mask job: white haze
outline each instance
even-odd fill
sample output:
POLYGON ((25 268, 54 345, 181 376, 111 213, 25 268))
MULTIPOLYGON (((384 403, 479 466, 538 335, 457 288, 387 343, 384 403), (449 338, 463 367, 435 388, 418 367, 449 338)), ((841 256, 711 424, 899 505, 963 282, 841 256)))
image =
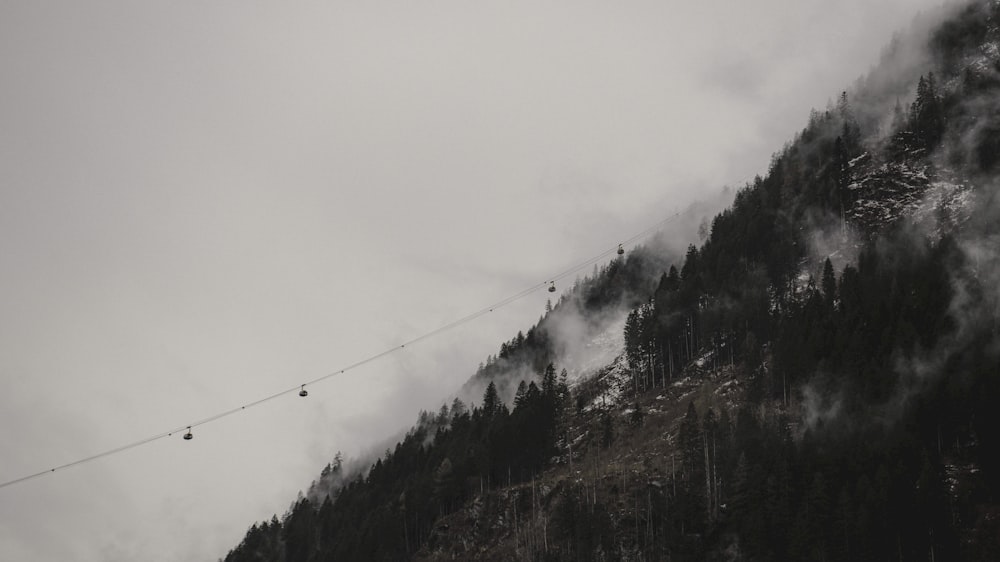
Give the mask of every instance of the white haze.
MULTIPOLYGON (((623 263, 640 256, 646 289, 639 293, 626 292, 613 302, 604 302, 599 310, 585 305, 586 283, 600 276, 607 263, 595 264, 593 270, 582 270, 573 283, 558 299, 550 299, 546 304, 554 309, 534 326, 549 339, 553 353, 552 362, 558 373, 565 369, 570 386, 608 365, 624 351, 624 326, 629 312, 639 303, 648 301, 661 276, 674 264, 680 270, 689 244, 703 242, 705 230, 713 217, 732 203, 733 191, 727 187, 680 209, 659 225, 655 233, 629 249, 623 263)), ((492 381, 496 386, 500 397, 511 406, 520 381, 541 383, 542 373, 520 361, 500 361, 487 377, 475 377, 463 386, 457 397, 471 405, 479 404, 487 385, 492 381)))
MULTIPOLYGON (((523 289, 605 249, 725 185, 737 186, 765 170, 769 155, 803 126, 810 107, 821 105, 876 61, 882 43, 930 1, 654 2, 353 3, 17 1, 0 4, 0 367, 1 481, 74 460, 246 403, 368 357, 523 289)), ((504 340, 537 320, 548 294, 536 294, 465 327, 313 387, 307 401, 291 395, 197 429, 191 442, 173 438, 0 490, 0 560, 215 560, 239 541, 249 524, 282 512, 339 449, 352 456, 410 424, 420 409, 434 409, 504 340)))
MULTIPOLYGON (((875 245, 884 260, 893 260, 904 243, 913 254, 925 254, 928 241, 938 242, 944 232, 954 236, 961 264, 948 269, 951 296, 947 313, 953 327, 941 334, 933 347, 897 351, 892 366, 900 378, 886 402, 872 409, 868 418, 843 419, 841 409, 844 390, 836 381, 843 379, 835 373, 820 373, 798 391, 804 427, 813 430, 832 420, 850 426, 875 422, 891 427, 920 394, 934 388, 947 371, 947 364, 968 351, 971 345, 981 345, 983 334, 992 333, 985 352, 993 357, 1000 353, 1000 340, 996 320, 1000 313, 1000 238, 994 228, 1000 221, 1000 174, 980 174, 973 160, 981 127, 987 126, 1000 110, 1000 102, 993 97, 964 95, 954 113, 967 116, 965 122, 947 128, 942 143, 931 157, 941 180, 933 183, 913 208, 918 211, 906 218, 893 243, 875 245), (956 186, 946 180, 954 170, 966 184, 956 186)), ((944 75, 923 47, 935 21, 954 12, 961 2, 920 18, 909 34, 897 39, 893 57, 884 58, 869 81, 858 81, 863 95, 853 103, 857 112, 885 124, 891 122, 894 99, 907 108, 914 96, 918 77, 929 72, 944 75)), ((830 257, 838 274, 846 264, 855 265, 862 243, 854 231, 842 231, 837 217, 823 217, 812 224, 809 238, 813 273, 818 277, 823 258, 830 257)), ((956 64, 974 68, 981 77, 996 79, 998 72, 988 63, 996 52, 996 44, 973 52, 956 64)), ((962 89, 958 78, 938 84, 939 92, 962 89)), ((887 129, 875 133, 888 134, 887 129)))

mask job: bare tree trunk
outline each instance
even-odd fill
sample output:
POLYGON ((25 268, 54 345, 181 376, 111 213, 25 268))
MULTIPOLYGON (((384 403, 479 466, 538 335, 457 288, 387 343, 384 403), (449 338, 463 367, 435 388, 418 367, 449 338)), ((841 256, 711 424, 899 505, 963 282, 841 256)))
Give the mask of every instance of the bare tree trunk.
POLYGON ((929 536, 931 544, 930 545, 930 550, 929 554, 930 562, 935 562, 935 554, 933 534, 933 529, 929 529, 929 536))
POLYGON ((668 339, 668 348, 669 368, 670 378, 672 382, 674 371, 674 359, 672 349, 672 344, 668 339))
POLYGON ((536 506, 536 502, 535 485, 534 474, 532 477, 532 521, 535 521, 537 519, 536 506))
POLYGON ((655 538, 653 524, 652 512, 651 491, 647 487, 647 524, 648 540, 649 544, 654 544, 655 538))
POLYGON ((673 490, 673 496, 676 497, 676 477, 675 462, 675 458, 674 453, 671 453, 671 478, 673 490))
POLYGON ((547 530, 547 519, 543 516, 542 520, 543 532, 543 540, 544 550, 547 555, 548 553, 547 530))
POLYGON ((713 432, 712 441, 712 458, 713 484, 714 488, 713 492, 714 496, 713 513, 713 519, 718 519, 720 502, 720 480, 718 476, 717 463, 717 452, 715 436, 713 432))
POLYGON ((408 528, 406 518, 405 505, 402 514, 403 523, 404 531, 404 542, 407 556, 409 556, 410 550, 408 536, 408 528))
POLYGON ((640 540, 639 509, 639 498, 637 493, 635 499, 635 532, 636 550, 639 551, 640 540))
MULTIPOLYGON (((655 387, 655 373, 654 369, 655 355, 655 351, 648 349, 647 351, 647 355, 649 359, 649 376, 650 388, 655 387)), ((652 342, 650 342, 649 346, 652 347, 652 342)))
POLYGON ((687 319, 687 326, 685 332, 685 336, 687 348, 687 360, 690 361, 693 359, 693 342, 692 325, 690 315, 687 319))
POLYGON ((730 365, 731 369, 734 368, 735 336, 732 331, 730 334, 730 340, 728 344, 730 355, 730 365))
POLYGON ((515 539, 515 550, 519 549, 519 528, 518 521, 517 506, 516 501, 512 502, 513 512, 513 517, 515 529, 514 535, 515 539))
POLYGON ((570 438, 568 431, 565 438, 567 443, 569 464, 570 473, 572 478, 573 471, 573 467, 572 462, 573 458, 572 449, 572 442, 570 438))
POLYGON ((708 520, 712 522, 712 506, 713 500, 712 496, 711 471, 707 436, 703 436, 704 453, 706 476, 706 508, 708 520))
POLYGON ((660 360, 661 358, 660 367, 662 387, 665 389, 667 385, 666 370, 666 363, 667 359, 664 355, 662 341, 659 346, 660 348, 660 360))

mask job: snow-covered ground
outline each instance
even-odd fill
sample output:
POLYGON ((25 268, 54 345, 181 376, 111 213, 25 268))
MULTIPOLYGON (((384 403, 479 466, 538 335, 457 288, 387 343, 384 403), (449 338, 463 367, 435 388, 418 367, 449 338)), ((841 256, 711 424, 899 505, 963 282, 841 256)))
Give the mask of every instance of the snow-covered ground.
POLYGON ((910 217, 929 235, 939 236, 941 232, 959 226, 968 218, 974 199, 974 188, 968 183, 955 179, 952 171, 945 168, 937 169, 914 152, 907 158, 896 162, 877 164, 865 159, 851 160, 851 169, 854 180, 848 187, 856 201, 847 212, 848 220, 872 232, 905 217, 910 217))

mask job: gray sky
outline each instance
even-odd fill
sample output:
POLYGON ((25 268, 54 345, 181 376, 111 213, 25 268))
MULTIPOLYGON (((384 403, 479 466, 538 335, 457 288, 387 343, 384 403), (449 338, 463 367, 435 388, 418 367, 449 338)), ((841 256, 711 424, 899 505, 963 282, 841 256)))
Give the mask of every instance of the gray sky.
MULTIPOLYGON (((341 368, 530 286, 617 243, 691 201, 765 171, 770 155, 804 125, 810 107, 821 107, 874 63, 892 33, 932 0, 625 2, 92 2, 10 0, 0 3, 0 252, 0 480, 9 480, 187 423, 341 368)), ((214 560, 238 543, 249 524, 286 509, 339 449, 351 455, 413 421, 419 409, 437 407, 501 341, 538 318, 548 293, 539 293, 462 329, 314 387, 307 401, 290 396, 199 429, 191 443, 173 438, 0 490, 0 560, 214 560)))

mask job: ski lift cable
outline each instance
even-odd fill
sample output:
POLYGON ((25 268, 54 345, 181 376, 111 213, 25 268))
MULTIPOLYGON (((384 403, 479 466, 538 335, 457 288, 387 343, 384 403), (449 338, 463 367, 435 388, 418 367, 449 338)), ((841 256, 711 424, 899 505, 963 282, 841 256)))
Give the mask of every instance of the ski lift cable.
POLYGON ((314 379, 287 389, 282 390, 250 402, 177 427, 133 442, 50 468, 0 483, 0 489, 4 488, 72 467, 110 456, 184 432, 185 439, 191 439, 191 430, 289 394, 303 392, 306 387, 342 374, 377 360, 478 318, 515 302, 537 291, 553 285, 555 281, 560 280, 604 259, 616 254, 621 244, 630 244, 645 237, 666 224, 691 210, 676 212, 627 239, 614 247, 575 265, 557 274, 546 281, 536 284, 497 302, 386 350, 314 379))

